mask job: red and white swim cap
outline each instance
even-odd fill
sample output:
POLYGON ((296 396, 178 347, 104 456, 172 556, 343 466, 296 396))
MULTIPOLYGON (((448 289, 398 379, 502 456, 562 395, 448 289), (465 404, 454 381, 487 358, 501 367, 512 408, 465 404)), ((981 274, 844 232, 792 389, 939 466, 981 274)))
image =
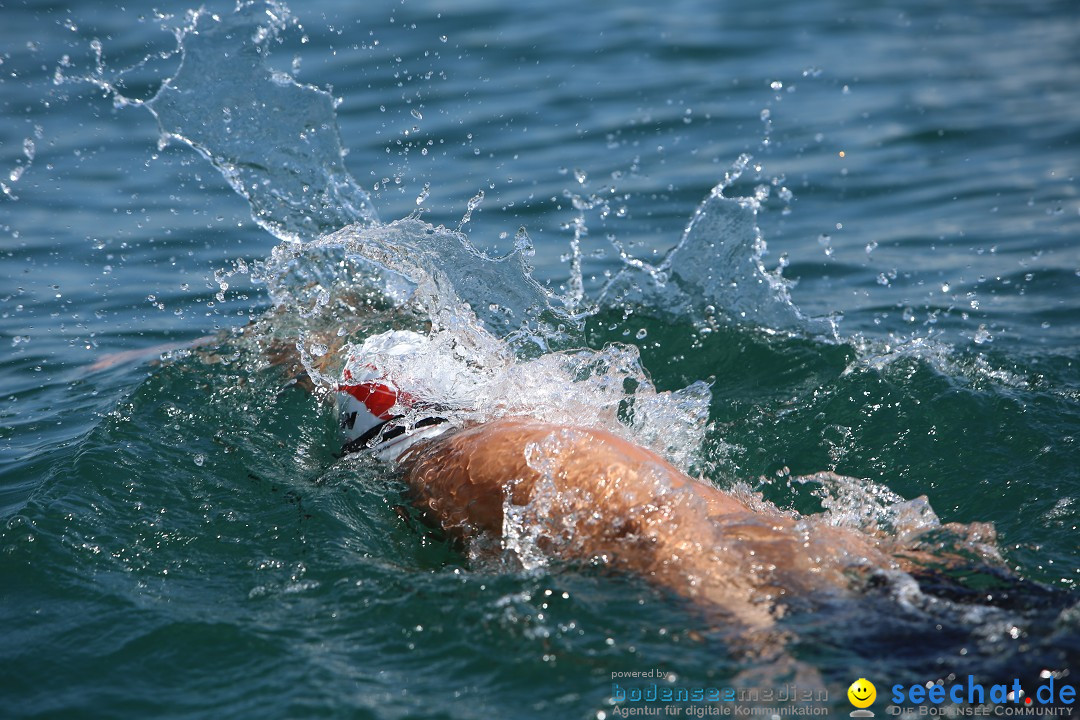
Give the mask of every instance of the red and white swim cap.
MULTIPOLYGON (((383 426, 404 414, 417 403, 408 392, 401 391, 379 367, 380 360, 397 357, 418 355, 429 349, 431 344, 423 335, 410 331, 391 331, 369 337, 359 347, 352 350, 335 396, 346 451, 363 449, 380 437, 383 426)), ((373 447, 378 456, 394 461, 410 446, 421 439, 439 434, 446 429, 441 418, 428 418, 416 423, 411 431, 405 434, 399 427, 393 437, 383 436, 383 440, 373 447)))

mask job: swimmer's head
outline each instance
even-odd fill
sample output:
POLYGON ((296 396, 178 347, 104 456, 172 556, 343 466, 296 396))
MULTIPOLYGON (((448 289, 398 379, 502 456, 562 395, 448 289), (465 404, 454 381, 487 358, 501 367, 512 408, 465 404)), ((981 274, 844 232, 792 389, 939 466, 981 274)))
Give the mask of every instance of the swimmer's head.
POLYGON ((408 331, 393 331, 370 337, 357 348, 352 349, 335 396, 339 419, 346 444, 377 433, 379 428, 393 418, 392 409, 399 404, 410 405, 408 393, 402 393, 384 374, 378 367, 379 358, 419 353, 427 341, 422 335, 408 331))

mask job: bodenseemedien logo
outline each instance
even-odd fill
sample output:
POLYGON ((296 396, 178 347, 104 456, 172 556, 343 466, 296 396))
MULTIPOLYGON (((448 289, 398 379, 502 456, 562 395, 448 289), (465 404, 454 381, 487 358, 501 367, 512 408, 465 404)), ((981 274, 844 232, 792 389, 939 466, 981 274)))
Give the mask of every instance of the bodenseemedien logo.
POLYGON ((856 709, 850 713, 850 717, 874 717, 874 712, 868 709, 873 703, 876 697, 876 688, 870 681, 864 678, 860 678, 850 685, 847 693, 849 701, 856 709))

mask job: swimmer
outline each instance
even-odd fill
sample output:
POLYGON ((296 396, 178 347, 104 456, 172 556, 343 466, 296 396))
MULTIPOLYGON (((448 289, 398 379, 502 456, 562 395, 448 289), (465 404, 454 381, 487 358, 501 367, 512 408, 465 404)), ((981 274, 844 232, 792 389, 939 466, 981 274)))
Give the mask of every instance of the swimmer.
MULTIPOLYGON (((789 608, 824 599, 855 595, 881 572, 933 573, 933 566, 970 565, 970 560, 932 546, 923 550, 918 535, 902 539, 830 525, 824 518, 783 511, 750 492, 727 492, 682 472, 658 454, 602 428, 551 423, 508 410, 494 412, 484 423, 468 419, 471 368, 440 355, 428 337, 412 331, 387 331, 346 349, 338 337, 324 338, 329 351, 313 362, 324 379, 339 374, 333 393, 342 429, 344 454, 360 453, 398 467, 422 519, 462 544, 485 539, 501 544, 509 521, 523 526, 543 556, 568 564, 586 564, 635 575, 688 600, 748 635, 767 632, 789 608), (394 375, 403 366, 411 370, 406 379, 394 375)), ((989 524, 939 526, 974 545, 990 571, 1004 572, 989 524)), ((314 391, 293 344, 273 343, 261 348, 271 364, 287 368, 299 387, 314 391)), ((140 358, 129 352, 100 359, 93 370, 140 358)), ((202 337, 184 347, 204 347, 210 339, 202 337)), ((159 354, 163 348, 154 347, 140 357, 159 354)))
POLYGON ((851 594, 877 571, 909 569, 920 558, 910 545, 900 550, 886 540, 781 510, 751 494, 740 495, 722 491, 706 481, 688 476, 656 453, 604 429, 555 424, 511 413, 484 422, 456 421, 468 390, 445 385, 468 385, 469 368, 435 356, 429 339, 411 331, 393 331, 370 337, 348 357, 335 395, 347 453, 364 452, 398 466, 423 519, 464 544, 484 536, 502 541, 508 521, 524 524, 543 556, 567 563, 585 563, 640 576, 750 631, 767 629, 792 605, 808 598, 851 594), (411 371, 404 382, 392 372, 404 366, 411 371))

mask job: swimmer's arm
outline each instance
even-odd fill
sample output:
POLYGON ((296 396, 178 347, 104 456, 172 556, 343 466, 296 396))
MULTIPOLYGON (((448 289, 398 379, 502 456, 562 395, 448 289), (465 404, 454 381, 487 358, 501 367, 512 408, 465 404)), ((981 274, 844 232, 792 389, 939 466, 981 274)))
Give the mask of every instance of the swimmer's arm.
POLYGON ((96 372, 129 363, 139 363, 158 358, 163 354, 180 350, 203 347, 219 341, 219 336, 209 335, 200 337, 190 341, 178 343, 164 343, 146 348, 142 348, 103 355, 88 367, 89 372, 96 372))
MULTIPOLYGON (((263 348, 263 355, 270 367, 278 367, 285 371, 290 383, 310 393, 315 393, 315 385, 303 363, 295 341, 273 340, 263 348)), ((345 340, 334 333, 327 331, 311 333, 307 336, 308 342, 323 344, 328 349, 320 356, 309 359, 317 371, 324 374, 334 374, 337 369, 334 365, 341 362, 340 353, 345 340)))

